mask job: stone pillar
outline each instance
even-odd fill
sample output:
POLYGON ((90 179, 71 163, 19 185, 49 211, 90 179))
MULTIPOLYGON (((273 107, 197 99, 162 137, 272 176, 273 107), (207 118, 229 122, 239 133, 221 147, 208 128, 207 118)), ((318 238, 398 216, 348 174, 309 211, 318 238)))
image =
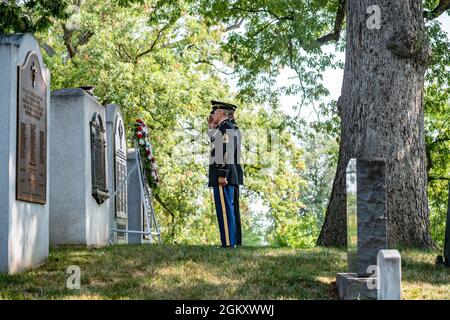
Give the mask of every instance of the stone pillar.
POLYGON ((377 281, 376 276, 377 255, 380 250, 387 248, 386 188, 386 173, 384 161, 360 159, 351 159, 348 164, 346 177, 347 195, 347 234, 348 250, 347 254, 348 264, 348 272, 337 274, 337 284, 339 296, 343 299, 376 299, 377 295, 376 286, 373 284, 377 281))
MULTIPOLYGON (((141 196, 141 192, 137 167, 134 172, 130 176, 128 180, 128 229, 134 231, 144 231, 145 224, 144 215, 144 211, 141 196)), ((129 233, 128 238, 128 244, 140 244, 149 242, 148 236, 145 236, 141 234, 129 233)), ((136 160, 135 149, 129 149, 127 156, 127 162, 128 170, 130 170, 136 165, 136 160)))
POLYGON ((347 199, 346 203, 347 221, 347 257, 348 273, 356 273, 357 271, 358 233, 358 226, 357 221, 358 217, 357 210, 357 163, 356 159, 350 159, 346 172, 346 195, 347 199))
POLYGON ((105 108, 86 90, 79 88, 73 88, 54 91, 51 96, 52 109, 50 123, 52 127, 50 154, 52 165, 50 169, 50 243, 57 245, 76 245, 103 246, 108 243, 109 233, 109 215, 107 203, 109 194, 107 176, 108 163, 106 154, 105 117, 105 108))
MULTIPOLYGON (((127 183, 123 184, 127 175, 127 147, 125 127, 120 107, 114 104, 106 105, 106 126, 108 150, 108 161, 109 165, 108 174, 109 189, 112 195, 122 184, 122 188, 108 202, 108 208, 110 219, 109 227, 113 230, 117 229, 124 230, 128 228, 128 224, 127 183)), ((128 243, 128 234, 124 232, 118 232, 114 231, 110 233, 110 241, 113 243, 128 243)))
POLYGON ((0 35, 0 191, 0 272, 15 273, 43 264, 48 256, 49 240, 49 180, 48 172, 50 161, 48 155, 50 143, 48 139, 50 132, 48 117, 50 110, 50 72, 44 65, 38 41, 30 34, 16 34, 8 36, 0 35))
POLYGON ((377 257, 378 275, 378 300, 401 300, 401 260, 400 253, 396 250, 380 250, 377 257))
POLYGON ((387 228, 386 205, 386 167, 384 161, 380 161, 357 159, 357 221, 358 227, 357 272, 358 276, 363 277, 367 277, 371 275, 368 271, 368 267, 376 265, 378 252, 383 249, 387 249, 387 228))

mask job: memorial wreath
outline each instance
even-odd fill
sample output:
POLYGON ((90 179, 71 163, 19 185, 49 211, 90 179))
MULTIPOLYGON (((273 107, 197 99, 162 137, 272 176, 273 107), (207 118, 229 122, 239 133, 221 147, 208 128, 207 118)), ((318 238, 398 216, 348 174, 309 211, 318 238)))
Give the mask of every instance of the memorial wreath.
POLYGON ((153 149, 151 144, 149 140, 149 131, 146 125, 141 119, 137 119, 135 123, 135 137, 137 140, 140 153, 141 157, 143 160, 143 166, 145 175, 147 178, 148 183, 151 188, 155 188, 159 185, 160 180, 157 169, 158 167, 155 160, 153 153, 153 149))

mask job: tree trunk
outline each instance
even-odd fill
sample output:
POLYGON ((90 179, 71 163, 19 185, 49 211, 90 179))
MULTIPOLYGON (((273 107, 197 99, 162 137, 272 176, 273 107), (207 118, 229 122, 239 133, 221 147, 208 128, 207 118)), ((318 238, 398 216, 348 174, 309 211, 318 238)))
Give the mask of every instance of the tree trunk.
POLYGON ((387 167, 387 198, 388 240, 390 248, 399 245, 427 247, 434 245, 429 233, 429 213, 427 197, 427 181, 424 130, 423 95, 424 77, 430 55, 423 18, 421 0, 348 0, 347 8, 346 57, 342 93, 337 105, 341 121, 341 142, 337 170, 325 221, 317 244, 325 246, 346 246, 346 202, 345 177, 346 167, 350 158, 357 157, 385 159, 387 167), (366 21, 374 16, 372 11, 367 12, 368 6, 378 5, 381 10, 381 29, 369 28, 366 21))

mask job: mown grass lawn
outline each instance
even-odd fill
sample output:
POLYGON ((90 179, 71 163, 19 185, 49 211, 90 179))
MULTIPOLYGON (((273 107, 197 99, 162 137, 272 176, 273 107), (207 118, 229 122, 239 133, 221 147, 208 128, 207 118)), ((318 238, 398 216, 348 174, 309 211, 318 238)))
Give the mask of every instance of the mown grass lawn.
MULTIPOLYGON (((344 250, 318 248, 303 250, 287 248, 243 247, 234 250, 203 246, 161 245, 121 245, 97 249, 67 247, 51 249, 47 265, 18 275, 0 275, 0 298, 5 299, 337 299, 335 284, 336 273, 346 271, 346 256, 344 250), (67 269, 71 264, 81 267, 81 290, 66 289, 67 269)), ((450 299, 450 268, 436 267, 434 263, 437 252, 412 250, 402 250, 403 294, 404 299, 450 299)))

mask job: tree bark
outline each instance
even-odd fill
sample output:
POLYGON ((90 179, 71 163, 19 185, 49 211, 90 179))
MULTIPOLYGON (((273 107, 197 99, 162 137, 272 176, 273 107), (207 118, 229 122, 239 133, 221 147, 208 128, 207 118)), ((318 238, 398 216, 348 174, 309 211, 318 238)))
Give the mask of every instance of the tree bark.
POLYGON ((427 179, 424 128, 423 96, 424 78, 430 55, 425 29, 421 0, 348 0, 347 8, 346 57, 342 93, 337 105, 341 121, 341 138, 338 165, 325 220, 317 244, 325 246, 346 246, 346 187, 345 171, 350 158, 357 157, 385 159, 387 168, 387 196, 388 242, 390 247, 401 245, 421 247, 429 247, 434 245, 429 233, 429 213, 427 197, 427 179), (367 27, 367 21, 372 15, 372 11, 367 12, 368 6, 378 5, 381 10, 381 29, 367 27))

